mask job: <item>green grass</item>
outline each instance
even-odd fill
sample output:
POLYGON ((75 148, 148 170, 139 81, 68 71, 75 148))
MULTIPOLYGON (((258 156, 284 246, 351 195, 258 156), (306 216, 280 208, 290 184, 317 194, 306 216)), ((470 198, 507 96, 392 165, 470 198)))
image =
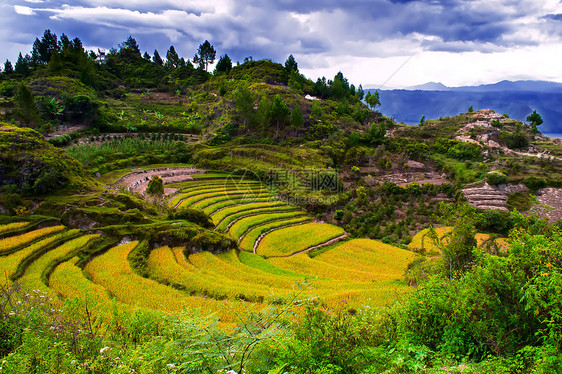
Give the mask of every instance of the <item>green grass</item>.
POLYGON ((252 253, 246 252, 239 252, 238 255, 240 262, 250 267, 270 274, 282 276, 286 277, 301 278, 306 277, 302 274, 301 274, 278 267, 272 264, 266 260, 261 256, 252 253))

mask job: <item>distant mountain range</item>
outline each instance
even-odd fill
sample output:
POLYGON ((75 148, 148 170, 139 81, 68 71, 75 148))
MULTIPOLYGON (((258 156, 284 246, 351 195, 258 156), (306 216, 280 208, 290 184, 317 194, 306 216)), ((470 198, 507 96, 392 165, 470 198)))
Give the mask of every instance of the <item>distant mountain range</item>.
POLYGON ((394 117, 396 121, 412 124, 418 124, 422 116, 431 119, 459 114, 467 111, 468 107, 472 106, 474 110, 490 108, 499 113, 506 113, 512 118, 524 121, 529 114, 535 109, 542 117, 545 123, 539 128, 543 133, 562 133, 562 83, 542 81, 502 81, 497 83, 476 86, 448 87, 440 83, 432 82, 421 85, 399 90, 379 90, 380 98, 382 104, 380 110, 385 116, 394 117))

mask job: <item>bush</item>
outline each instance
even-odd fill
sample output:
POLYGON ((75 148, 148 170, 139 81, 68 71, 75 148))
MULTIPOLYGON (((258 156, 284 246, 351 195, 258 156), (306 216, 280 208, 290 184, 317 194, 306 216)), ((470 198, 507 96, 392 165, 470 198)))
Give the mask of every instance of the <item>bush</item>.
POLYGON ((491 172, 486 175, 487 182, 491 185, 496 186, 502 184, 506 184, 507 182, 507 176, 504 174, 500 172, 491 172))
POLYGON ((524 178, 523 183, 530 189, 534 191, 539 190, 537 189, 545 188, 548 184, 546 179, 541 177, 531 176, 524 178))
POLYGON ((197 224, 205 228, 214 228, 214 225, 211 219, 206 213, 201 210, 194 208, 187 207, 183 207, 169 214, 168 219, 183 219, 197 224))

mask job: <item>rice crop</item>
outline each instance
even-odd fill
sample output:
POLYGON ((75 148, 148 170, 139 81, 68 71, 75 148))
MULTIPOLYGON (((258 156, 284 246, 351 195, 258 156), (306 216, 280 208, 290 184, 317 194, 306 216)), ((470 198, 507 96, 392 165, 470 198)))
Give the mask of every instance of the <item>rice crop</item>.
POLYGON ((104 288, 92 282, 76 264, 78 257, 74 257, 70 260, 59 264, 54 270, 49 279, 49 286, 59 294, 66 298, 72 298, 76 297, 96 304, 109 302, 110 296, 104 288))
POLYGON ((239 243, 239 247, 245 251, 253 252, 254 247, 255 243, 260 236, 270 230, 277 228, 283 228, 284 226, 293 225, 301 223, 312 221, 311 217, 303 216, 302 217, 292 218, 284 220, 275 221, 270 223, 258 226, 247 231, 243 234, 239 243))
MULTIPOLYGON (((178 312, 186 308, 190 309, 199 308, 205 312, 218 311, 222 322, 233 322, 237 321, 237 315, 228 308, 228 304, 214 300, 189 296, 180 291, 162 284, 150 279, 144 278, 134 273, 129 264, 127 257, 132 250, 139 244, 135 241, 112 248, 104 254, 94 259, 84 269, 94 282, 104 287, 121 302, 134 306, 143 307, 156 310, 163 310, 171 312, 178 312)), ((246 305, 238 303, 232 306, 241 309, 245 309, 246 305)))
POLYGON ((87 247, 89 242, 100 236, 97 234, 88 234, 68 241, 44 254, 30 264, 26 270, 21 280, 24 287, 28 289, 34 289, 47 292, 53 295, 53 291, 43 283, 42 278, 43 272, 46 271, 51 264, 58 259, 63 257, 73 252, 87 247))
POLYGON ((255 227, 263 224, 288 218, 294 218, 307 215, 303 212, 296 211, 298 212, 274 213, 268 214, 264 214, 243 218, 237 221, 230 227, 228 231, 231 236, 235 238, 239 238, 247 231, 255 227))
POLYGON ((265 209, 272 208, 288 210, 297 208, 286 204, 280 201, 276 201, 274 202, 263 202, 253 203, 241 205, 235 205, 224 208, 210 215, 214 222, 220 222, 224 219, 232 216, 242 212, 248 212, 257 211, 260 209, 265 209))
POLYGON ((216 229, 220 231, 224 231, 231 225, 232 225, 239 220, 247 217, 260 215, 264 214, 279 213, 286 213, 293 212, 304 213, 296 208, 287 205, 275 203, 267 204, 263 206, 256 208, 245 210, 235 213, 228 215, 218 223, 216 229))
POLYGON ((330 265, 335 264, 340 267, 345 267, 359 271, 366 272, 372 275, 372 279, 377 281, 401 279, 408 265, 417 255, 413 252, 377 241, 369 239, 355 239, 343 243, 339 243, 329 250, 314 258, 314 260, 330 265))
POLYGON ((9 283, 9 279, 14 275, 18 267, 22 261, 34 253, 60 240, 73 236, 80 231, 76 229, 50 236, 26 247, 18 251, 1 258, 0 263, 0 284, 4 284, 9 283))
POLYGON ((29 222, 16 222, 12 223, 0 225, 0 234, 14 230, 16 230, 22 228, 23 228, 29 225, 29 222))
POLYGON ((214 213, 226 207, 234 206, 238 206, 260 202, 278 202, 279 200, 274 196, 270 196, 255 198, 237 197, 223 196, 217 198, 209 199, 202 203, 197 204, 198 208, 203 210, 205 213, 210 214, 214 213))
POLYGON ((32 242, 46 235, 62 231, 65 227, 61 225, 59 226, 53 226, 35 230, 19 235, 5 238, 0 240, 0 253, 7 252, 19 246, 27 244, 32 242))
POLYGON ((344 234, 344 230, 337 226, 328 224, 314 223, 305 224, 281 229, 273 232, 265 236, 260 243, 257 249, 258 254, 266 256, 280 256, 292 254, 326 242, 344 234))

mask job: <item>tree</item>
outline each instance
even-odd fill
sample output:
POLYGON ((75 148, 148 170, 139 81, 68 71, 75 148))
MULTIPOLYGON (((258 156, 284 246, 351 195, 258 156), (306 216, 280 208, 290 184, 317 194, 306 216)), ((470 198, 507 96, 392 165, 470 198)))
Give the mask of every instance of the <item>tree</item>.
POLYGON ((163 180, 157 175, 153 175, 151 179, 148 184, 146 191, 147 194, 152 196, 156 196, 161 197, 164 193, 163 180))
POLYGON ((223 72, 228 73, 232 68, 232 62, 228 55, 226 53, 225 55, 220 57, 215 68, 215 74, 223 72))
POLYGON ((57 36, 48 29, 46 29, 40 41, 37 37, 33 45, 32 53, 31 58, 31 62, 36 65, 42 65, 48 64, 51 59, 52 54, 60 52, 59 45, 57 40, 57 36))
POLYGON ((238 86, 234 92, 233 91, 233 96, 235 107, 244 124, 244 127, 247 127, 252 121, 255 113, 254 108, 254 96, 248 88, 246 83, 242 81, 238 86))
POLYGON ((291 53, 285 62, 285 71, 286 69, 287 73, 292 73, 290 72, 294 71, 298 73, 298 65, 293 55, 291 53))
POLYGON ((267 128, 270 118, 270 104, 266 97, 262 96, 259 102, 256 112, 256 118, 257 122, 263 129, 267 128))
POLYGON ((363 99, 365 95, 365 93, 363 89, 361 84, 360 84, 356 92, 357 92, 357 97, 359 100, 363 100, 363 99))
POLYGON ((474 110, 473 111, 473 106, 470 106, 468 109, 468 113, 472 113, 474 110))
POLYGON ((120 53, 122 57, 131 58, 141 58, 141 52, 138 44, 136 40, 131 36, 129 36, 125 42, 124 41, 122 45, 120 45, 120 49, 119 53, 120 53))
POLYGON ((168 70, 172 70, 176 69, 179 65, 179 61, 180 61, 179 57, 173 45, 171 45, 166 54, 166 61, 164 65, 168 70))
POLYGON ((193 57, 193 62, 199 65, 199 69, 200 68, 206 71, 209 64, 211 64, 214 62, 216 55, 216 51, 213 46, 206 39, 205 42, 199 46, 197 54, 193 57))
POLYGON ((28 126, 32 126, 36 123, 39 118, 39 114, 38 114, 34 96, 27 86, 21 83, 18 88, 17 92, 14 98, 14 102, 16 106, 14 111, 14 115, 24 124, 28 126))
POLYGON ((8 74, 13 73, 14 69, 11 62, 9 60, 6 60, 5 64, 4 62, 4 68, 3 70, 5 74, 8 74))
POLYGON ((279 130, 281 124, 285 124, 289 119, 291 112, 287 105, 279 95, 275 95, 275 96, 270 106, 269 111, 270 118, 276 123, 276 136, 278 136, 279 130))
POLYGON ((151 61, 151 56, 147 53, 149 52, 145 52, 143 56, 143 59, 147 61, 151 61))
POLYGON ((291 117, 291 127, 296 130, 301 129, 305 121, 301 110, 299 105, 296 105, 292 112, 291 117))
POLYGON ((419 125, 421 127, 425 125, 425 115, 423 115, 420 120, 419 125))
POLYGON ((25 76, 27 76, 30 72, 30 59, 28 54, 24 58, 21 53, 22 52, 20 52, 14 68, 15 73, 25 76))
POLYGON ((530 122, 532 126, 532 131, 536 132, 537 131, 537 127, 543 123, 543 120, 540 114, 537 113, 535 109, 532 114, 526 117, 526 120, 530 122))
POLYGON ((375 110, 375 108, 381 104, 380 102, 379 95, 378 91, 374 91, 374 93, 371 93, 370 91, 366 93, 365 100, 368 106, 373 110, 375 110))
POLYGON ((154 63, 160 66, 163 66, 164 63, 161 57, 156 49, 154 51, 153 57, 152 59, 154 63))

